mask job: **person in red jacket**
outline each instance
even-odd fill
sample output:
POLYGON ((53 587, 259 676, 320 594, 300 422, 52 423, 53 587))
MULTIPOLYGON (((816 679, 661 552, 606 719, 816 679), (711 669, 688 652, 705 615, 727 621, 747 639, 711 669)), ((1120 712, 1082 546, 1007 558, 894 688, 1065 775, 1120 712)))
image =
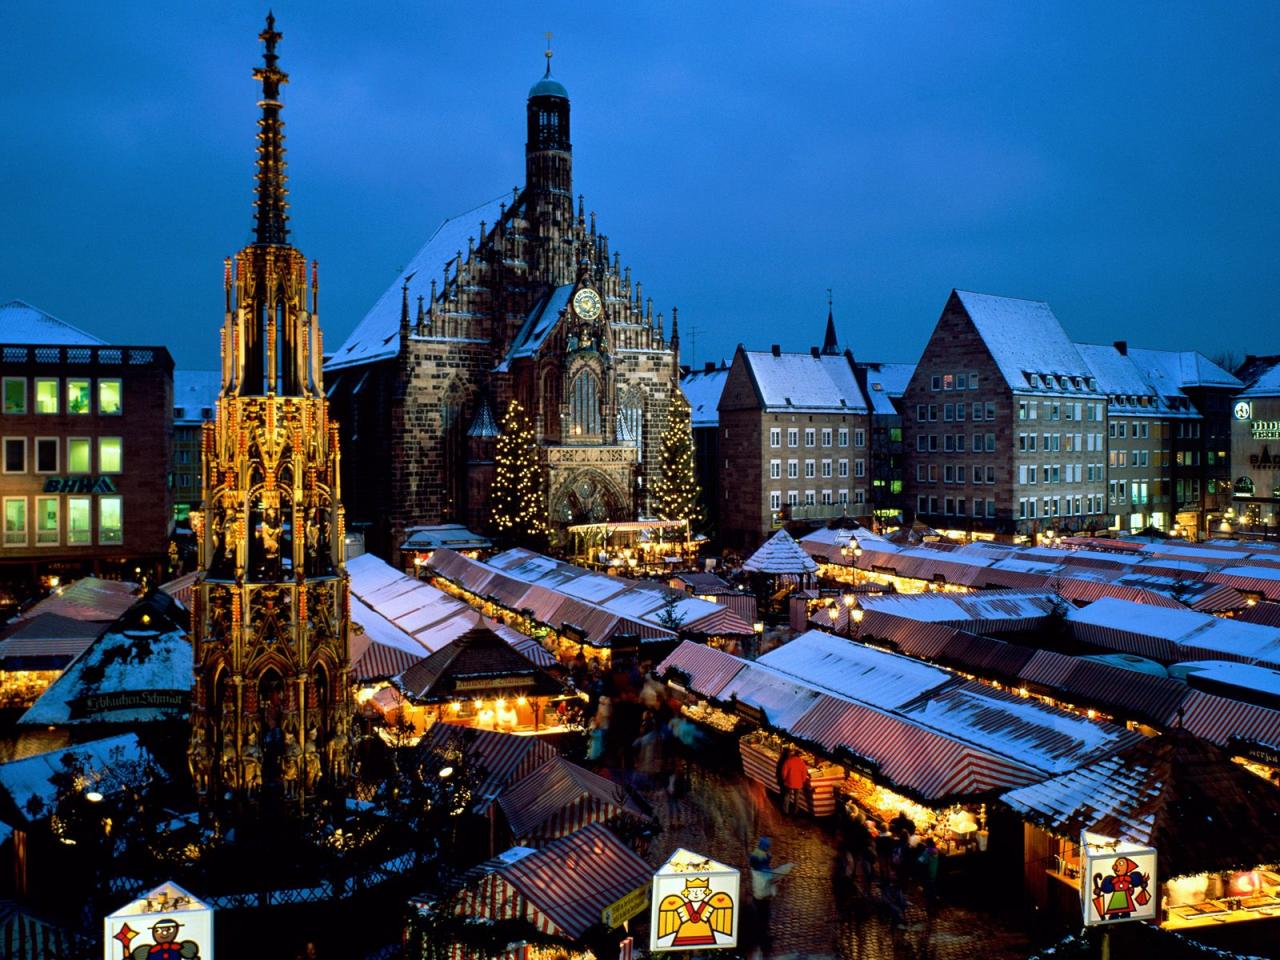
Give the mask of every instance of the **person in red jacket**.
POLYGON ((782 764, 781 773, 782 786, 784 790, 783 809, 785 813, 792 813, 797 807, 801 791, 805 789, 808 779, 808 765, 799 754, 792 752, 782 764))

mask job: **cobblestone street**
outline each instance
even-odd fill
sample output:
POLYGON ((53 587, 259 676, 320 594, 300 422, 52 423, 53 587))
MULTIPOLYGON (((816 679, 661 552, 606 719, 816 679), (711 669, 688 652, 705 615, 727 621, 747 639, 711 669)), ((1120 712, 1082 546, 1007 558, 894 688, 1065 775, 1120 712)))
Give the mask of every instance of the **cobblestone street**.
MULTIPOLYGON (((772 911, 773 958, 848 958, 852 960, 885 960, 901 958, 956 960, 980 957, 984 960, 1018 960, 1033 951, 1029 938, 999 918, 949 902, 946 885, 934 917, 928 918, 918 889, 909 898, 905 929, 897 927, 873 889, 873 898, 858 896, 844 914, 837 918, 830 877, 835 838, 830 829, 809 818, 784 816, 759 786, 741 776, 699 771, 693 778, 690 791, 671 816, 661 790, 647 793, 665 829, 653 842, 648 858, 657 866, 676 847, 683 846, 731 865, 744 865, 758 835, 773 838, 773 864, 794 863, 794 869, 782 883, 772 911)), ((746 934, 751 928, 750 879, 745 869, 742 886, 744 906, 740 943, 751 946, 746 934)))

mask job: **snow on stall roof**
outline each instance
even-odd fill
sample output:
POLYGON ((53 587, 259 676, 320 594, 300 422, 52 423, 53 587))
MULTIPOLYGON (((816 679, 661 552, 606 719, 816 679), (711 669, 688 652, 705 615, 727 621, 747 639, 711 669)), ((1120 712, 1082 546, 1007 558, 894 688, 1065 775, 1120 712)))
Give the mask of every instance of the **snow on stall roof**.
POLYGON ((859 605, 866 611, 887 614, 922 622, 946 622, 968 620, 992 620, 1041 618, 1047 615, 1054 601, 1053 593, 1045 591, 988 590, 967 594, 926 593, 909 595, 887 594, 866 596, 859 599, 859 605))
MULTIPOLYGON (((672 609, 674 615, 682 625, 692 623, 697 620, 721 609, 719 604, 685 594, 672 609)), ((665 608, 660 606, 639 618, 645 621, 662 626, 661 619, 665 614, 665 608)))
POLYGON ((1138 633, 1175 642, 1203 627, 1205 623, 1217 618, 1187 609, 1158 607, 1110 597, 1103 597, 1081 608, 1071 608, 1066 612, 1069 622, 1087 624, 1138 633))
POLYGON ((770 726, 788 730, 816 701, 821 694, 811 684, 747 662, 717 695, 717 699, 727 701, 733 697, 742 702, 762 709, 770 726))
POLYGON ((897 712, 919 723, 1040 770, 1055 774, 1065 772, 1092 758, 1142 739, 1142 735, 1112 724, 1103 724, 1026 699, 972 683, 967 682, 922 697, 897 712))
POLYGON ((1266 693, 1275 696, 1280 696, 1280 671, 1266 667, 1232 661, 1216 660, 1202 660, 1173 665, 1204 678, 1229 685, 1266 693))
POLYGON ((694 370, 684 376, 681 381, 681 388, 691 408, 691 420, 693 428, 704 427, 714 427, 718 425, 718 406, 729 371, 728 367, 721 367, 708 372, 701 370, 694 370))
POLYGON ((743 563, 743 570, 768 574, 810 574, 816 572, 817 564, 796 542, 784 529, 780 529, 749 558, 743 563))
POLYGON ((105 341, 21 300, 16 299, 0 305, 0 343, 19 345, 105 345, 105 341))
POLYGON ((120 786, 112 777, 112 771, 118 767, 120 761, 145 761, 151 758, 135 734, 129 733, 89 742, 0 764, 0 789, 8 794, 15 807, 31 820, 39 819, 31 814, 33 802, 44 807, 40 815, 47 814, 57 799, 58 790, 52 778, 66 771, 63 760, 71 754, 82 758, 82 763, 95 777, 97 790, 105 795, 115 792, 120 786))
POLYGON ((505 193, 499 197, 443 222, 428 241, 387 289, 325 365, 327 371, 394 357, 398 352, 402 290, 406 276, 413 275, 409 283, 409 300, 414 304, 418 295, 430 298, 431 282, 442 278, 445 265, 456 257, 459 250, 467 251, 469 236, 481 243, 480 222, 485 221, 487 230, 493 230, 500 216, 502 204, 510 201, 511 195, 505 193))
POLYGON ((880 650, 817 630, 809 630, 761 657, 757 662, 838 695, 853 696, 862 702, 882 708, 894 708, 954 680, 954 675, 947 671, 908 657, 880 650))
POLYGON ((764 408, 771 410, 867 413, 866 401, 846 357, 839 356, 786 353, 776 356, 769 352, 744 352, 748 366, 761 395, 764 408))
MULTIPOLYGON (((1091 372, 1047 303, 957 290, 955 294, 962 304, 1009 386, 1019 391, 1029 387, 1025 374, 1029 372, 1090 378, 1091 372)), ((1083 391, 1082 395, 1091 395, 1092 391, 1083 391)))
POLYGON ((601 603, 625 590, 631 585, 629 581, 593 573, 589 573, 565 583, 558 589, 564 594, 596 603, 601 603))

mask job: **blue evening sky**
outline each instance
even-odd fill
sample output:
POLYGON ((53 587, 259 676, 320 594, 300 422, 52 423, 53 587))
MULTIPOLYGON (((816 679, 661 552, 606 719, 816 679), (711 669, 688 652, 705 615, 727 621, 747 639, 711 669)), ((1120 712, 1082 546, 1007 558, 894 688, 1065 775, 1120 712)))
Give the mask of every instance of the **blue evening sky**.
MULTIPOLYGON (((696 326, 695 362, 730 357, 735 343, 802 349, 820 340, 828 287, 834 288, 839 333, 861 359, 916 359, 952 286, 1047 300, 1076 339, 1243 354, 1280 350, 1272 311, 1280 293, 1280 114, 1280 3, 959 2, 333 3, 274 2, 281 31, 294 243, 320 263, 326 345, 335 348, 442 219, 523 182, 524 95, 543 68, 544 31, 555 31, 555 74, 570 89, 577 189, 659 307, 680 306, 686 362, 696 326)), ((216 367, 223 258, 250 239, 258 37, 267 3, 123 3, 7 1, 0 10, 0 210, 0 300, 22 298, 117 343, 166 343, 181 367, 216 367)))

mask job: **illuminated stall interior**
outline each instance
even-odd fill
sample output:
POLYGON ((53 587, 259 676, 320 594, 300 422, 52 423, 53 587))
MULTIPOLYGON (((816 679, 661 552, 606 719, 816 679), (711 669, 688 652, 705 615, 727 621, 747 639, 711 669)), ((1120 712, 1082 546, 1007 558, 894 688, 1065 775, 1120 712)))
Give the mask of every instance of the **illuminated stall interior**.
POLYGON ((486 730, 519 733, 543 733, 560 725, 556 710, 556 703, 576 698, 573 692, 487 627, 480 626, 471 630, 415 664, 394 679, 399 696, 376 695, 373 702, 387 701, 400 719, 409 724, 420 734, 439 721, 486 730))
POLYGON ((1225 752, 1185 731, 1176 729, 1124 749, 1113 756, 1037 784, 1011 790, 1002 801, 1023 818, 1027 891, 1036 906, 1078 911, 1080 882, 1079 836, 1083 830, 1157 849, 1162 927, 1177 928, 1272 919, 1280 915, 1280 787, 1232 760, 1225 752))
POLYGON ((574 563, 589 569, 598 569, 624 573, 645 573, 684 569, 697 560, 699 542, 692 538, 688 520, 660 520, 655 519, 610 523, 595 523, 574 525, 567 528, 569 558, 574 563))

